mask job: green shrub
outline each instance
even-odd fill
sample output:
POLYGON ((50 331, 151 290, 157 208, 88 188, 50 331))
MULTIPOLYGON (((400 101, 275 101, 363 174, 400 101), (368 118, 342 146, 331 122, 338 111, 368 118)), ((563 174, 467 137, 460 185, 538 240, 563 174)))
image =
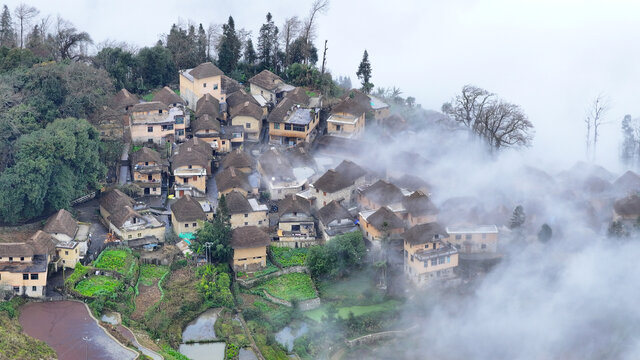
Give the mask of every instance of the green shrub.
POLYGON ((299 248, 297 249, 285 247, 270 246, 270 250, 277 263, 284 267, 301 266, 304 266, 308 251, 308 248, 299 248))
POLYGON ((74 289, 83 295, 91 297, 105 295, 110 295, 114 293, 122 284, 120 281, 114 278, 106 276, 93 276, 79 282, 74 289))
POLYGON ((316 297, 316 294, 313 282, 308 274, 304 273, 290 273, 271 279, 259 286, 258 289, 265 289, 270 295, 288 301, 295 299, 300 300, 308 300, 316 297))
POLYGON ((232 343, 231 343, 227 345, 225 353, 226 357, 227 360, 232 360, 236 358, 239 354, 239 347, 236 345, 232 343))

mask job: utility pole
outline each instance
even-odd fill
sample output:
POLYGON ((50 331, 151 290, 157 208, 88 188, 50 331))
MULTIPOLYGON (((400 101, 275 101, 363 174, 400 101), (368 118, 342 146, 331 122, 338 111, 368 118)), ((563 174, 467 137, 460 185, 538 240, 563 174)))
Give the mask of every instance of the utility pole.
POLYGON ((211 263, 211 258, 210 249, 214 244, 211 242, 208 242, 204 243, 205 250, 206 252, 207 264, 211 263))
POLYGON ((327 46, 327 40, 325 40, 324 50, 323 54, 323 58, 321 70, 321 74, 324 74, 325 70, 326 60, 327 46))

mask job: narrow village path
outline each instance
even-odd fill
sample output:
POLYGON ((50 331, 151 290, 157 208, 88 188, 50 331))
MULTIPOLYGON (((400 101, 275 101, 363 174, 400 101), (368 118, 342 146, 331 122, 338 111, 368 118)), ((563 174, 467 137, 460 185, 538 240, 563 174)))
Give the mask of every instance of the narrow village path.
POLYGON ((122 185, 126 184, 129 176, 129 155, 130 143, 125 143, 123 147, 123 151, 121 156, 120 167, 119 181, 117 182, 121 185, 122 185))
POLYGON ((159 354, 147 348, 140 344, 132 331, 128 328, 122 324, 118 324, 116 328, 121 334, 125 337, 143 354, 155 360, 164 360, 164 358, 159 354))
POLYGON ((251 334, 247 325, 241 312, 240 313, 239 311, 238 316, 243 326, 243 328, 248 339, 250 340, 251 346, 254 352, 259 359, 260 360, 266 360, 260 351, 251 334))

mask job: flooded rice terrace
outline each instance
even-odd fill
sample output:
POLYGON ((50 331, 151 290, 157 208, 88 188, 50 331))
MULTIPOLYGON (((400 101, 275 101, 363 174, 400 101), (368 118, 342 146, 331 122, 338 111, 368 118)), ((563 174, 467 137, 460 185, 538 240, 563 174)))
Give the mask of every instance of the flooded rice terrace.
POLYGON ((106 333, 91 316, 84 303, 72 301, 29 303, 21 308, 19 320, 24 332, 30 336, 44 341, 55 350, 60 360, 93 359, 100 360, 123 359, 135 359, 137 354, 133 351, 124 347, 106 333))

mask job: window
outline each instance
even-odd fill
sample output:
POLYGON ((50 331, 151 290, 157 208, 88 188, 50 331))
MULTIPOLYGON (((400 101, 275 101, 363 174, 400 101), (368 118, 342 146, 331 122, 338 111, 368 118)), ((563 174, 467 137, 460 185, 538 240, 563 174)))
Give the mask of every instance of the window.
POLYGON ((486 249, 487 247, 487 245, 485 244, 481 244, 481 249, 486 249))
POLYGON ((424 245, 424 248, 427 249, 429 248, 429 244, 428 243, 424 245))
POLYGON ((65 251, 65 255, 69 255, 68 251, 65 251))
POLYGON ((206 85, 208 84, 204 83, 203 84, 203 88, 206 88, 206 85))
POLYGON ((238 261, 245 261, 248 259, 246 258, 239 258, 238 261))
POLYGON ((37 287, 36 286, 32 286, 32 292, 33 292, 37 291, 37 287))
POLYGON ((183 184, 188 184, 188 182, 189 178, 184 178, 183 180, 183 184))
POLYGON ((38 280, 39 276, 39 274, 31 274, 31 280, 38 280))
POLYGON ((470 240, 472 239, 472 235, 471 234, 467 234, 466 236, 465 234, 465 240, 470 240))
POLYGON ((291 124, 285 124, 284 127, 285 130, 291 130, 292 126, 291 124))
POLYGON ((336 131, 341 131, 341 125, 336 125, 336 131))
POLYGON ((444 264, 445 262, 445 258, 443 257, 441 257, 437 260, 439 260, 438 263, 440 264, 444 264))
POLYGON ((187 222, 185 225, 185 228, 188 228, 189 226, 189 225, 187 222))
POLYGON ((180 136, 184 136, 184 129, 180 129, 176 130, 176 135, 180 136))
POLYGON ((436 266, 437 264, 437 260, 438 259, 434 258, 432 259, 431 260, 431 266, 436 266))
POLYGON ((280 125, 279 123, 275 123, 273 124, 274 128, 275 129, 280 129, 280 125))
POLYGON ((147 131, 148 132, 153 132, 153 126, 148 126, 147 131))
POLYGON ((259 219, 258 224, 261 225, 262 223, 261 219, 260 221, 259 219))
POLYGON ((184 122, 184 117, 182 116, 176 116, 175 119, 175 124, 183 124, 184 122))
POLYGON ((13 257, 9 257, 9 261, 13 261, 13 257))
POLYGON ((193 176, 192 178, 195 182, 196 181, 198 177, 197 176, 193 176))
POLYGON ((410 260, 412 262, 414 262, 414 255, 411 255, 410 260))
POLYGON ((138 238, 142 237, 142 234, 140 233, 138 233, 138 238))
POLYGON ((460 235, 455 235, 455 239, 457 240, 461 240, 462 236, 460 235))
MULTIPOLYGON (((226 144, 226 141, 223 140, 222 143, 223 145, 226 144)), ((234 134, 235 135, 235 134, 234 134)), ((234 136, 235 137, 235 136, 234 136)))
POLYGON ((301 132, 305 132, 305 126, 301 125, 293 125, 293 130, 296 131, 301 132))
POLYGON ((132 235, 128 235, 128 239, 132 239, 132 235))
POLYGON ((197 223, 192 223, 192 227, 197 227, 197 223))
POLYGON ((248 128, 246 129, 251 128, 251 124, 249 123, 245 123, 245 128, 248 128))
POLYGON ((188 165, 188 169, 192 169, 192 165, 188 165))
POLYGON ((446 258, 446 262, 449 263, 450 263, 450 256, 447 256, 446 258))
POLYGON ((292 225, 291 228, 292 231, 300 231, 300 225, 292 225))
POLYGON ((244 222, 244 225, 247 226, 248 226, 248 222, 244 222))
POLYGON ((247 218, 248 216, 247 212, 246 214, 245 212, 244 217, 247 218))
POLYGON ((159 109, 158 112, 158 114, 162 114, 163 113, 162 109, 159 109))
POLYGON ((13 289, 15 294, 19 294, 19 288, 18 286, 14 286, 13 289))
POLYGON ((28 280, 29 278, 29 274, 23 274, 23 280, 28 280))
POLYGON ((213 87, 214 90, 217 90, 218 88, 218 84, 214 84, 213 87))

